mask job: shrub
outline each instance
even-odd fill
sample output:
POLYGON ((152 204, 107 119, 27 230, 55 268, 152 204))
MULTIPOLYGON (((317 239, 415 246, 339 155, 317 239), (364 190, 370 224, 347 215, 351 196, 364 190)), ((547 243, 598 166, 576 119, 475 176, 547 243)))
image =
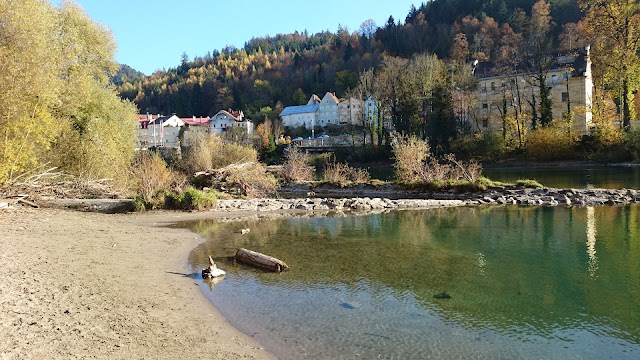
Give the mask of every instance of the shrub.
POLYGON ((272 194, 274 193, 277 187, 277 181, 274 176, 266 171, 266 166, 256 162, 251 163, 245 163, 246 166, 239 168, 230 167, 225 179, 227 186, 238 188, 240 191, 240 195, 250 197, 261 197, 272 194))
POLYGON ((309 155, 303 152, 296 146, 290 146, 285 149, 285 161, 283 165, 283 169, 281 175, 285 182, 312 181, 314 177, 314 169, 309 166, 309 155))
POLYGON ((482 166, 477 161, 473 160, 465 163, 456 159, 456 158, 453 154, 449 154, 444 158, 452 165, 451 174, 447 177, 455 179, 463 179, 470 182, 474 183, 481 177, 482 171, 482 166))
POLYGON ((518 186, 530 188, 541 188, 544 186, 538 182, 538 181, 530 179, 520 179, 516 181, 515 185, 518 186))
POLYGON ((232 143, 223 144, 221 151, 213 153, 212 156, 213 161, 212 168, 220 168, 232 164, 239 163, 258 162, 258 152, 250 146, 246 146, 232 143))
POLYGON ((188 188, 178 197, 179 208, 185 210, 195 210, 200 211, 208 209, 215 207, 217 201, 217 197, 214 192, 197 190, 198 189, 188 188))
POLYGON ((191 138, 189 147, 183 159, 182 169, 191 174, 197 172, 220 168, 236 163, 253 162, 257 162, 258 156, 258 152, 250 146, 241 145, 233 143, 224 143, 222 138, 218 135, 200 134, 196 134, 191 138))
POLYGON ((169 169, 163 159, 155 153, 146 152, 142 152, 138 154, 133 166, 133 170, 136 194, 146 203, 151 203, 154 197, 159 191, 172 189, 176 183, 177 176, 169 169))
POLYGON ((136 212, 142 212, 146 210, 146 205, 144 200, 140 196, 136 196, 133 202, 133 210, 136 212))
POLYGON ((566 124, 558 124, 542 128, 539 128, 531 132, 527 140, 526 149, 526 153, 533 159, 546 161, 555 160, 564 160, 578 157, 574 149, 575 141, 570 135, 566 124))
POLYGON ((640 146, 640 129, 632 129, 624 134, 624 144, 626 149, 630 154, 634 161, 638 161, 640 157, 638 155, 638 149, 640 146))
POLYGON ((369 172, 365 169, 354 168, 344 163, 335 163, 337 162, 330 163, 328 162, 324 164, 323 180, 335 184, 343 184, 351 182, 354 183, 367 183, 370 179, 369 172))
POLYGON ((501 134, 494 132, 479 132, 474 134, 462 137, 453 142, 452 147, 452 151, 462 158, 468 159, 473 157, 477 158, 488 159, 488 160, 498 158, 508 151, 506 143, 501 134))
POLYGON ((397 179, 402 182, 411 182, 423 180, 426 178, 425 173, 425 163, 429 155, 429 146, 426 142, 416 137, 399 137, 393 147, 393 152, 395 160, 394 166, 397 179))
POLYGON ((394 145, 396 177, 399 181, 407 183, 428 183, 445 182, 451 180, 464 180, 474 183, 481 177, 482 169, 481 165, 474 160, 465 163, 456 159, 453 154, 449 154, 444 157, 444 162, 440 162, 436 158, 429 155, 428 150, 428 144, 424 141, 414 137, 401 139, 394 145))
POLYGON ((222 150, 222 140, 218 137, 205 134, 194 134, 189 141, 189 146, 184 155, 181 168, 188 173, 191 174, 200 171, 210 170, 213 166, 213 154, 222 150))

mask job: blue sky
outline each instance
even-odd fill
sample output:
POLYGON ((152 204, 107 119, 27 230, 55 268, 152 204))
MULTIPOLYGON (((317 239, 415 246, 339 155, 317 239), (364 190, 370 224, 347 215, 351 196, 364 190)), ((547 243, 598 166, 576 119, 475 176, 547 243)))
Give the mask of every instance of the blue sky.
MULTIPOLYGON (((384 25, 390 15, 403 21, 413 3, 418 8, 422 1, 404 0, 325 0, 315 1, 289 0, 275 0, 270 2, 254 0, 235 0, 231 1, 209 0, 76 0, 91 18, 111 29, 118 44, 117 60, 147 74, 159 69, 179 66, 182 53, 186 51, 190 58, 204 55, 209 51, 231 45, 242 47, 250 38, 306 30, 311 33, 327 30, 335 32, 340 24, 352 31, 356 31, 364 20, 373 19, 378 26, 384 25)), ((58 6, 62 0, 48 0, 58 6)))

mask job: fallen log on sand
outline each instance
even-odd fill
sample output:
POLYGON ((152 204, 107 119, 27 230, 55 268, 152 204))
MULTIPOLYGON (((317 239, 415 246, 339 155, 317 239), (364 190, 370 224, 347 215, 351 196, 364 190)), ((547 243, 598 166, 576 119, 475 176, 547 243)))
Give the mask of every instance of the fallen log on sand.
POLYGON ((282 261, 276 258, 269 256, 253 251, 242 248, 237 251, 235 255, 235 259, 240 262, 274 272, 281 272, 288 268, 288 265, 282 261))

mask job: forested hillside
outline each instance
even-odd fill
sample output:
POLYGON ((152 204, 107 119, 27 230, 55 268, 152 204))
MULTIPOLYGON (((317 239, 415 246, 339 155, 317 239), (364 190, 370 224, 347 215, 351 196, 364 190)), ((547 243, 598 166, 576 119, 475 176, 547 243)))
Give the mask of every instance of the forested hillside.
MULTIPOLYGON (((408 58, 421 53, 434 53, 439 59, 470 62, 476 59, 494 61, 512 51, 517 52, 520 42, 533 36, 532 9, 537 0, 435 0, 411 9, 405 19, 389 18, 385 24, 376 24, 371 20, 364 21, 359 29, 338 29, 335 33, 325 32, 310 35, 306 31, 249 39, 243 48, 226 48, 190 58, 184 53, 182 63, 165 71, 159 71, 147 77, 126 80, 118 87, 122 96, 135 102, 142 112, 159 113, 176 113, 181 116, 210 115, 223 108, 241 109, 252 119, 261 119, 260 110, 267 107, 276 114, 283 106, 305 103, 311 93, 322 94, 327 91, 334 91, 340 98, 357 85, 360 72, 370 69, 378 69, 388 55, 408 58)), ((544 20, 549 24, 549 49, 557 50, 577 47, 584 44, 582 16, 577 0, 550 0, 544 20)))

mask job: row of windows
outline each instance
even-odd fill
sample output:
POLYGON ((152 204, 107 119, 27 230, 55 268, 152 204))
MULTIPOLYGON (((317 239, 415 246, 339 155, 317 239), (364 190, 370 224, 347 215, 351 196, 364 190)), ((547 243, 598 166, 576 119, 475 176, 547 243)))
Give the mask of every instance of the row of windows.
MULTIPOLYGON (((559 77, 558 74, 552 74, 550 79, 551 80, 546 82, 551 85, 557 85, 559 81, 559 77)), ((491 91, 495 91, 497 88, 497 83, 493 81, 489 83, 491 91)), ((481 83, 481 89, 482 93, 487 91, 487 86, 488 82, 485 82, 481 83)), ((563 73, 561 77, 565 80, 571 78, 571 75, 567 73, 563 73)), ((515 78, 509 80, 512 86, 516 84, 516 79, 515 78)), ((500 83, 500 87, 505 87, 505 83, 506 82, 502 81, 500 83)))
MULTIPOLYGON (((568 102, 569 100, 569 93, 567 92, 562 92, 561 95, 561 101, 564 102, 568 102)), ((482 109, 486 110, 487 109, 489 108, 488 103, 482 103, 482 109)), ((508 106, 512 106, 514 105, 514 101, 513 100, 509 100, 508 102, 508 106)))

